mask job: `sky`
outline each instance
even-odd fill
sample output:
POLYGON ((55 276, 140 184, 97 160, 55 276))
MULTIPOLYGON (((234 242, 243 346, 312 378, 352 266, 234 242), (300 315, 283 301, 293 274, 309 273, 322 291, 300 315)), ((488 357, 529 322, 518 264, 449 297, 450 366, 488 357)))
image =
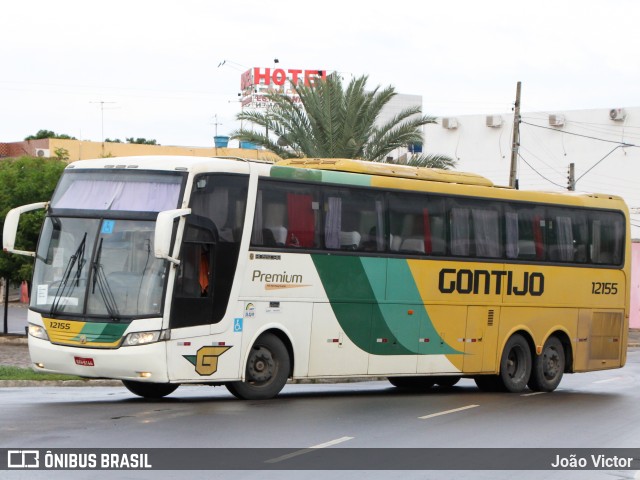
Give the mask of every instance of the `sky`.
POLYGON ((523 83, 522 111, 562 110, 640 106, 640 2, 633 0, 600 1, 594 0, 469 0, 396 0, 392 2, 375 0, 272 1, 138 0, 99 2, 68 0, 22 0, 1 3, 0 142, 19 141, 43 128, 85 140, 143 137, 165 145, 212 146, 214 134, 225 135, 238 128, 240 74, 252 67, 273 67, 275 58, 284 69, 320 69, 358 76, 367 74, 369 87, 392 85, 399 93, 423 96, 423 113, 436 116, 511 112, 518 80, 523 83))

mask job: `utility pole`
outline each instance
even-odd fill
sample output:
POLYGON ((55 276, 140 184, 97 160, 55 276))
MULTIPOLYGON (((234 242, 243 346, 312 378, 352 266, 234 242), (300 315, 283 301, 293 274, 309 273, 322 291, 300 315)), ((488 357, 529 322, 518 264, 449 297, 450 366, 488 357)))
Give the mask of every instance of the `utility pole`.
POLYGON ((214 114, 214 130, 216 138, 218 135, 218 126, 223 124, 218 122, 218 115, 216 114, 214 114))
POLYGON ((96 101, 98 102, 91 102, 89 103, 95 104, 99 103, 101 108, 101 142, 104 143, 104 105, 105 103, 109 104, 113 104, 117 102, 115 102, 96 101))
POLYGON ((518 188, 517 173, 517 164, 518 150, 520 142, 520 134, 519 130, 520 120, 520 107, 521 87, 521 83, 519 80, 517 83, 516 99, 514 109, 514 119, 513 132, 512 147, 510 171, 509 186, 516 189, 518 188))
POLYGON ((575 191, 575 182, 576 184, 575 175, 575 166, 574 162, 569 164, 568 177, 568 191, 575 191))

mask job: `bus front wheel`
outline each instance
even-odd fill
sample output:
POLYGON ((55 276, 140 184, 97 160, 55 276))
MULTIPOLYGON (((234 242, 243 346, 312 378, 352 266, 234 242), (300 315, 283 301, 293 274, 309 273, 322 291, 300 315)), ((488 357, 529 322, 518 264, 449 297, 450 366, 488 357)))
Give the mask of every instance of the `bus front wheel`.
POLYGON ((528 385, 531 390, 545 392, 550 392, 556 389, 562 378, 565 367, 565 356, 563 346, 558 337, 550 337, 544 344, 541 354, 536 356, 533 361, 533 366, 531 376, 528 385))
POLYGON ((154 383, 142 382, 126 380, 122 380, 123 385, 132 393, 141 397, 152 399, 157 399, 162 398, 174 392, 178 388, 179 384, 159 383, 154 383))
POLYGON ((273 398, 280 392, 286 383, 289 376, 291 361, 286 347, 278 337, 269 333, 260 336, 251 349, 247 362, 244 382, 231 382, 226 385, 227 389, 237 398, 247 400, 259 400, 273 398))
POLYGON ((500 364, 500 372, 499 377, 507 392, 518 393, 524 390, 531 376, 532 362, 531 352, 528 344, 524 337, 518 334, 514 334, 507 342, 503 351, 500 364))

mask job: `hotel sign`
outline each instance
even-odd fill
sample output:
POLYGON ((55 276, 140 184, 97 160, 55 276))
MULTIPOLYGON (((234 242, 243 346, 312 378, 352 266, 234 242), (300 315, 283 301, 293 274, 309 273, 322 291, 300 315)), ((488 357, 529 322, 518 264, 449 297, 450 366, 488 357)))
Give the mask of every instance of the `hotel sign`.
POLYGON ((268 68, 254 67, 241 74, 241 101, 243 107, 258 108, 266 108, 271 103, 266 96, 268 93, 275 92, 288 96, 295 102, 300 102, 299 98, 291 86, 293 84, 313 85, 316 81, 326 78, 327 70, 312 69, 314 70, 298 69, 268 68))

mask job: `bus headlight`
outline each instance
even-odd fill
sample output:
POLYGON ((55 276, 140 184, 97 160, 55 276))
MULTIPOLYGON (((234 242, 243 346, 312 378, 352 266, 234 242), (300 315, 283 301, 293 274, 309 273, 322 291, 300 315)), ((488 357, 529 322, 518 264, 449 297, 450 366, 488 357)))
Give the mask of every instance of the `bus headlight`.
POLYGON ((137 332, 131 333, 127 335, 124 341, 123 346, 133 346, 146 344, 153 343, 158 341, 160 335, 160 331, 152 331, 148 332, 137 332))
POLYGON ((49 339, 48 335, 44 327, 42 326, 37 325, 33 324, 29 324, 28 327, 28 334, 36 338, 46 340, 48 341, 49 339))

